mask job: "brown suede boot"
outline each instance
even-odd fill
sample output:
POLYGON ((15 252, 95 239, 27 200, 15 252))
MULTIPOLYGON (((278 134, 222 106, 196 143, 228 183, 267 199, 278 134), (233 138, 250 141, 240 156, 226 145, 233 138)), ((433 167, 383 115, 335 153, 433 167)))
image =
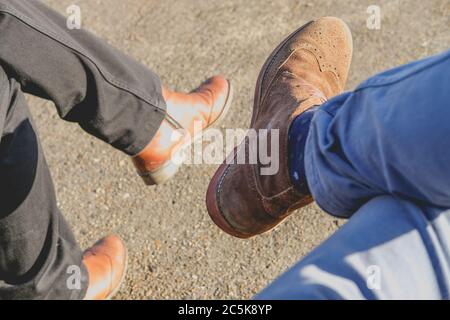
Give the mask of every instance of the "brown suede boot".
POLYGON ((112 235, 99 240, 92 248, 85 251, 83 258, 83 263, 88 271, 89 279, 89 285, 84 300, 109 300, 117 293, 125 277, 127 266, 127 253, 126 248, 122 240, 118 236, 112 235))
POLYGON ((291 123, 296 117, 312 107, 323 104, 326 100, 339 94, 344 90, 350 66, 352 54, 352 39, 350 30, 344 22, 337 18, 327 17, 309 23, 293 33, 276 48, 263 67, 257 83, 251 128, 258 131, 262 129, 279 129, 279 155, 280 165, 278 173, 274 175, 262 175, 260 170, 264 167, 258 160, 258 164, 227 164, 240 157, 240 152, 245 152, 248 160, 249 146, 249 138, 229 156, 227 161, 218 170, 212 180, 207 193, 207 208, 212 219, 220 228, 231 235, 242 238, 248 238, 266 232, 277 225, 295 210, 313 202, 311 194, 303 194, 296 190, 291 182, 288 165, 288 133, 291 123))
POLYGON ((211 126, 216 125, 224 118, 228 111, 231 104, 232 96, 232 89, 229 81, 220 76, 216 76, 209 79, 198 88, 189 94, 179 93, 163 88, 163 95, 167 104, 167 117, 162 123, 160 128, 148 146, 139 154, 132 159, 140 175, 148 185, 161 184, 173 177, 176 173, 182 162, 183 154, 184 149, 192 144, 196 139, 201 137, 211 126), (202 129, 194 133, 194 129, 202 129))

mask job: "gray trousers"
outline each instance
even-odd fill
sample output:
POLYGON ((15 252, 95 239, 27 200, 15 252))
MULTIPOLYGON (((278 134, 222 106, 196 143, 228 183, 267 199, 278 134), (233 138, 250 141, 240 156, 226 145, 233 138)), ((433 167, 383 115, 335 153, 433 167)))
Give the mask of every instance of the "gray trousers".
POLYGON ((136 155, 150 142, 165 116, 165 105, 158 76, 143 66, 86 31, 68 29, 64 18, 37 0, 0 0, 0 299, 79 299, 84 297, 88 281, 87 273, 82 264, 82 253, 69 227, 57 207, 52 181, 37 134, 27 108, 23 93, 29 93, 54 102, 60 117, 65 120, 78 123, 84 130, 129 155, 136 155), (73 266, 81 268, 81 289, 66 286, 73 266))

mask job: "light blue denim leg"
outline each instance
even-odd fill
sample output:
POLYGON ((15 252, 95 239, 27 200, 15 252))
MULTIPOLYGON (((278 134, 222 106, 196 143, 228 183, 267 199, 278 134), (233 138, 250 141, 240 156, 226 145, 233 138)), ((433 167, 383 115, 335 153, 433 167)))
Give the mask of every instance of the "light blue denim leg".
POLYGON ((449 299, 450 277, 450 210, 426 206, 421 206, 390 196, 381 196, 370 201, 357 212, 344 227, 261 293, 256 299, 449 299))

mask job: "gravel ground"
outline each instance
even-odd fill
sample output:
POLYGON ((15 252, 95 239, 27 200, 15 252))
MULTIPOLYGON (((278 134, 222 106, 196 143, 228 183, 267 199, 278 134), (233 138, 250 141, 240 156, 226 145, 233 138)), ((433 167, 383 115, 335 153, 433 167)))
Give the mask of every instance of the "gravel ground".
MULTIPOLYGON (((328 216, 314 205, 299 211, 273 232, 248 241, 234 239, 221 232, 209 219, 204 204, 206 188, 215 168, 211 166, 186 166, 173 182, 163 186, 146 187, 137 176, 127 157, 87 135, 77 126, 59 120, 51 103, 30 97, 31 106, 55 181, 60 207, 72 225, 81 245, 85 247, 109 232, 116 232, 125 239, 130 251, 130 266, 126 281, 117 299, 248 299, 345 223, 328 216)), ((161 75, 165 83, 178 90, 189 90, 211 74, 222 73, 232 79, 237 91, 232 111, 222 126, 229 128, 245 128, 250 122, 254 86, 260 67, 273 48, 289 33, 312 18, 328 15, 338 16, 348 22, 354 34, 355 54, 348 89, 354 88, 358 83, 379 71, 445 50, 450 46, 450 0, 379 0, 305 1, 295 0, 265 1, 185 0, 160 1, 154 0, 48 0, 48 4, 64 14, 68 5, 76 3, 81 7, 83 26, 136 58, 161 75), (373 4, 381 6, 382 20, 380 30, 369 30, 366 25, 368 6, 373 4)))

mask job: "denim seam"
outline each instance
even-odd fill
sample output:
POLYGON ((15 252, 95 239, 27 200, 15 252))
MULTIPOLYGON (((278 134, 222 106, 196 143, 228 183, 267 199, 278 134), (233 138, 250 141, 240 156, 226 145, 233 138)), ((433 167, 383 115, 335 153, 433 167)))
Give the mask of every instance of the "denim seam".
POLYGON ((323 112, 327 114, 332 117, 334 117, 337 115, 335 114, 334 114, 327 110, 325 110, 321 108, 322 109, 317 110, 323 112))
MULTIPOLYGON (((436 237, 437 241, 442 240, 434 225, 428 217, 424 216, 419 216, 422 218, 421 221, 424 225, 425 232, 418 232, 426 249, 427 254, 430 260, 435 267, 434 268, 437 274, 436 279, 437 284, 440 289, 443 299, 448 300, 449 298, 449 294, 448 285, 445 284, 443 279, 445 279, 445 268, 439 258, 439 251, 433 243, 433 236, 436 237), (433 235, 429 235, 431 234, 427 232, 427 227, 431 228, 433 235)), ((421 210, 426 211, 422 207, 421 210)))
POLYGON ((142 100, 156 109, 161 112, 166 113, 165 109, 156 105, 148 95, 140 90, 135 88, 131 88, 114 77, 108 72, 104 70, 96 63, 95 59, 90 56, 83 51, 80 47, 66 39, 63 38, 42 26, 39 26, 35 24, 27 17, 16 11, 12 8, 5 4, 1 4, 0 7, 0 12, 8 14, 16 18, 23 23, 34 29, 45 36, 58 42, 69 49, 74 51, 83 56, 93 63, 105 80, 114 86, 121 90, 125 91, 134 95, 138 98, 142 100))
POLYGON ((357 88, 352 92, 356 93, 364 90, 367 89, 383 87, 399 83, 409 78, 427 70, 428 69, 445 62, 450 59, 450 57, 445 55, 445 56, 438 60, 428 65, 421 67, 414 71, 410 73, 404 75, 397 79, 393 80, 388 80, 385 82, 377 84, 371 84, 363 85, 357 88))
MULTIPOLYGON (((347 216, 343 214, 333 213, 334 210, 339 212, 346 211, 345 209, 339 208, 326 199, 326 195, 327 193, 317 177, 317 172, 316 168, 312 163, 312 157, 310 156, 310 152, 308 152, 308 145, 312 135, 308 135, 308 138, 305 147, 305 155, 304 159, 305 165, 305 172, 307 179, 306 178, 310 191, 313 196, 314 200, 322 210, 335 217, 340 218, 347 218, 347 216)), ((317 111, 323 111, 332 117, 334 116, 327 111, 320 109, 317 111)))
POLYGON ((310 170, 310 174, 308 180, 310 189, 315 191, 311 194, 314 196, 314 200, 321 209, 327 213, 334 217, 341 218, 346 218, 346 215, 336 213, 332 211, 342 211, 330 202, 325 197, 326 193, 322 185, 316 177, 316 173, 312 166, 309 166, 310 170))

